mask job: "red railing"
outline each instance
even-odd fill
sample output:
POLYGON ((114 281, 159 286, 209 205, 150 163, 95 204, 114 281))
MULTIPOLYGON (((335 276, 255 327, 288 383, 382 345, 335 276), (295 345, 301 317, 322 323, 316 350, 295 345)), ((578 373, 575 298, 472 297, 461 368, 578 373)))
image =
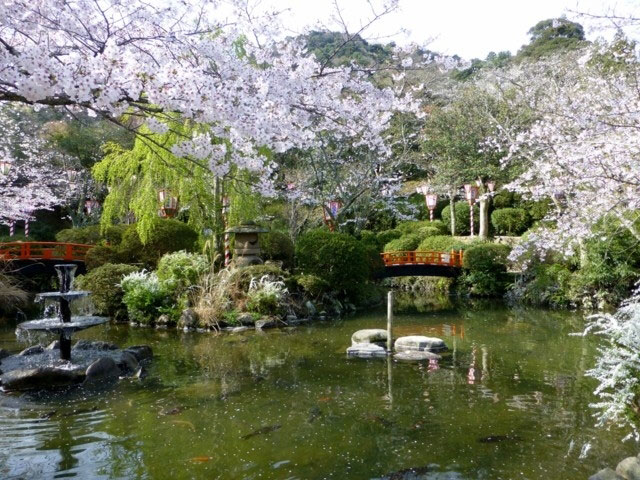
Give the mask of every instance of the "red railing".
POLYGON ((463 259, 463 250, 455 251, 453 250, 449 252, 429 251, 405 251, 387 252, 381 254, 385 266, 412 265, 435 265, 455 267, 462 267, 463 259))
POLYGON ((0 259, 5 260, 54 260, 77 261, 84 261, 87 251, 95 246, 93 245, 64 243, 56 242, 11 242, 7 243, 0 243, 0 259))

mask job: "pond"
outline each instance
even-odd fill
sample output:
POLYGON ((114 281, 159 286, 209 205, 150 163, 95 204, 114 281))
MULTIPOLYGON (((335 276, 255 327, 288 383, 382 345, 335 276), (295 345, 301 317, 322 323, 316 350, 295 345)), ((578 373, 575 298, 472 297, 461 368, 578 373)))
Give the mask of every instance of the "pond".
MULTIPOLYGON (((123 325, 105 325, 77 335, 127 345, 145 343, 153 346, 155 357, 145 380, 124 379, 112 390, 38 396, 0 395, 0 479, 16 478, 267 479, 370 479, 374 478, 475 479, 581 479, 638 452, 633 442, 619 443, 625 432, 595 428, 590 405, 595 382, 582 376, 593 363, 598 339, 568 336, 583 327, 582 315, 576 313, 510 309, 499 304, 482 307, 462 307, 396 316, 394 335, 421 334, 442 337, 452 351, 438 363, 426 364, 395 363, 384 359, 347 359, 344 353, 354 330, 385 327, 384 311, 375 311, 339 321, 281 330, 219 335, 138 329, 123 325)), ((25 347, 16 342, 12 327, 0 329, 0 346, 15 351, 25 347)))

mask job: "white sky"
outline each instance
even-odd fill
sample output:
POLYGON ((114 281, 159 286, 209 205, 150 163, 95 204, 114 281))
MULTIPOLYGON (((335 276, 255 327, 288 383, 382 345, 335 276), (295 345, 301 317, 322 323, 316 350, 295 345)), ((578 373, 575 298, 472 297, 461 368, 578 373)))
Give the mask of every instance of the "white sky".
MULTIPOLYGON (((527 31, 540 20, 557 17, 565 13, 570 17, 567 8, 583 12, 602 13, 609 7, 615 7, 617 0, 400 0, 401 11, 379 21, 367 34, 366 38, 384 37, 379 40, 384 43, 392 39, 401 44, 411 41, 445 54, 457 54, 464 58, 483 58, 491 51, 509 50, 514 53, 529 40, 527 31), (403 28, 409 34, 398 34, 403 28), (391 34, 397 34, 391 38, 387 36, 391 34)), ((333 0, 266 0, 262 3, 279 9, 290 8, 283 18, 290 32, 300 33, 306 26, 317 24, 321 20, 321 25, 335 29, 335 25, 330 22, 333 10, 333 0)), ((345 19, 355 32, 361 20, 369 16, 369 8, 365 0, 339 0, 345 19)))

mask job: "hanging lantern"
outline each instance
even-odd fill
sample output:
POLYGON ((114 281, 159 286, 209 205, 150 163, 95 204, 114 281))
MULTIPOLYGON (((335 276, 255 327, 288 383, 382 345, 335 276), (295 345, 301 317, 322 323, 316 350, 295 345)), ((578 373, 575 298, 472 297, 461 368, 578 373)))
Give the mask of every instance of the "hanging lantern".
POLYGON ((161 206, 159 211, 159 215, 164 218, 170 218, 174 217, 177 213, 178 209, 178 201, 177 197, 171 195, 170 191, 166 189, 163 189, 158 191, 158 198, 160 202, 161 206))
POLYGON ((334 220, 337 216, 339 210, 342 205, 340 201, 335 200, 329 202, 323 209, 323 215, 325 223, 328 225, 330 230, 333 231, 335 230, 334 220))
POLYGON ((87 213, 87 214, 91 215, 92 212, 96 210, 100 207, 100 203, 97 200, 93 199, 89 199, 85 201, 85 209, 87 213))
POLYGON ((3 175, 8 175, 11 169, 13 162, 9 160, 4 160, 0 161, 0 173, 3 175))
POLYGON ((433 193, 430 193, 425 195, 426 203, 428 210, 429 208, 430 217, 430 221, 434 221, 434 209, 436 208, 437 204, 438 198, 437 194, 433 193))
POLYGON ((466 199, 470 205, 472 205, 478 197, 478 191, 479 193, 478 187, 470 184, 465 184, 464 186, 466 199))
POLYGON ((489 192, 493 193, 495 190, 496 182, 494 181, 488 181, 487 184, 487 186, 489 190, 489 192))

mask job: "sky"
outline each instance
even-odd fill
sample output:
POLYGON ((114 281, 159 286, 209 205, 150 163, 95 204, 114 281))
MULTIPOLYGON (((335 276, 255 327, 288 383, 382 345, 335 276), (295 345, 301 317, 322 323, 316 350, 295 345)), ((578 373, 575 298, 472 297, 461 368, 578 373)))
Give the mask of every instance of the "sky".
MULTIPOLYGON (((385 43, 392 40, 400 44, 413 42, 444 54, 457 54, 466 59, 483 58, 491 51, 509 50, 514 53, 529 40, 527 31, 540 20, 558 17, 564 14, 571 18, 572 14, 569 10, 602 14, 607 8, 612 8, 622 1, 640 2, 640 0, 536 0, 399 0, 401 10, 382 19, 369 29, 364 37, 385 43)), ((318 19, 324 19, 319 26, 335 29, 336 24, 329 20, 334 10, 332 0, 264 0, 275 8, 290 9, 283 17, 287 29, 292 33, 299 33, 308 25, 318 25, 318 19)), ((354 32, 362 21, 371 16, 366 0, 338 0, 345 20, 354 32)), ((594 38, 596 34, 587 33, 588 38, 594 38)))

